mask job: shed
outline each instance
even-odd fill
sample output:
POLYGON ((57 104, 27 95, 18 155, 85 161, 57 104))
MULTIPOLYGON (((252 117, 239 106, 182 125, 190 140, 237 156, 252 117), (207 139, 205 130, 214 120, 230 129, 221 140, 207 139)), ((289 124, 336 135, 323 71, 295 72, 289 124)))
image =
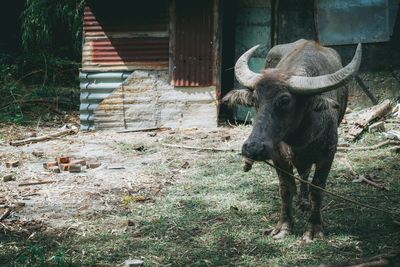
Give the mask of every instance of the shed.
MULTIPOLYGON (((118 0, 87 0, 84 12, 83 26, 83 52, 80 79, 81 96, 80 115, 82 129, 131 129, 155 127, 216 127, 220 111, 219 99, 233 88, 241 86, 234 80, 233 67, 236 59, 249 48, 256 44, 262 45, 250 62, 250 67, 255 71, 259 71, 264 67, 266 55, 271 46, 280 43, 292 42, 300 38, 316 39, 327 45, 341 45, 342 53, 351 56, 353 51, 352 44, 359 42, 370 43, 362 59, 373 57, 372 51, 387 55, 384 63, 398 62, 399 52, 388 54, 388 47, 396 47, 400 42, 398 35, 392 38, 393 28, 395 24, 399 2, 395 0, 355 0, 351 5, 343 0, 227 0, 154 0, 140 1, 118 0), (364 19, 373 15, 375 20, 364 19), (352 20, 355 15, 360 19, 352 20)), ((234 111, 234 118, 244 121, 251 110, 241 108, 234 111)))

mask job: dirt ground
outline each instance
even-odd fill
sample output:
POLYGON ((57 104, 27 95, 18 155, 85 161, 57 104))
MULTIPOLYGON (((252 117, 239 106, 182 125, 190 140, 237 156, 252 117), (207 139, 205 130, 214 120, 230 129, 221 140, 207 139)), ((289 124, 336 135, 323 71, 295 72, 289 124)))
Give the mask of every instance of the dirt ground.
MULTIPOLYGON (((153 198, 162 193, 165 188, 174 183, 192 170, 188 167, 197 159, 206 157, 207 153, 194 150, 178 150, 163 146, 163 144, 175 144, 204 147, 211 147, 233 149, 239 149, 251 127, 221 127, 217 129, 204 129, 168 130, 151 132, 119 133, 115 131, 85 132, 59 138, 54 140, 16 147, 3 142, 0 146, 0 158, 3 163, 0 166, 0 172, 3 177, 9 174, 14 174, 15 181, 5 182, 0 180, 0 205, 17 206, 10 219, 22 221, 40 221, 52 227, 74 226, 74 222, 79 224, 79 217, 86 217, 96 213, 109 211, 117 208, 125 201, 142 201, 153 198), (61 156, 69 156, 75 159, 84 159, 88 161, 99 161, 101 166, 94 169, 84 169, 79 173, 71 173, 67 172, 53 173, 44 169, 43 163, 52 161, 61 156), (156 172, 172 161, 176 162, 176 169, 169 169, 167 177, 156 172), (13 168, 6 168, 5 162, 19 160, 20 166, 13 168), (21 184, 38 181, 55 181, 48 184, 21 186, 21 184), (35 152, 44 152, 42 157, 34 156, 35 152)), ((57 131, 57 129, 46 128, 37 130, 21 127, 17 129, 10 127, 2 129, 2 135, 8 139, 22 138, 30 135, 34 132, 39 136, 57 131)))

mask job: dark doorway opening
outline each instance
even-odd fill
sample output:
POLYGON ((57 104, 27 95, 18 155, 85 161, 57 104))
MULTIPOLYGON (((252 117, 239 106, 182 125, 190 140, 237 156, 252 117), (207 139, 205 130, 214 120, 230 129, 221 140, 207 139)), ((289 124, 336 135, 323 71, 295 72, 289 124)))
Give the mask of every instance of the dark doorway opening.
MULTIPOLYGON (((222 33, 221 66, 221 98, 225 96, 228 92, 234 88, 234 75, 235 53, 235 31, 237 8, 237 0, 222 0, 220 9, 222 12, 222 33)), ((221 120, 225 120, 232 117, 232 110, 225 105, 221 105, 220 108, 219 116, 221 120)))

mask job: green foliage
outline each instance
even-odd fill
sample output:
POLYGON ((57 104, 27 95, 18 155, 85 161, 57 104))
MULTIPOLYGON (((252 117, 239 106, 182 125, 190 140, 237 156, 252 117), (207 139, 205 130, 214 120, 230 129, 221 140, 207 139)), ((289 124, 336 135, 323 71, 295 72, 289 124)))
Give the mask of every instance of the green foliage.
POLYGON ((84 0, 26 0, 26 7, 22 15, 22 44, 25 52, 30 52, 37 51, 49 53, 58 53, 63 52, 64 45, 57 40, 70 41, 75 55, 79 55, 81 46, 82 26, 82 15, 84 0))
POLYGON ((51 118, 53 114, 65 110, 76 110, 79 103, 78 71, 80 64, 82 25, 82 17, 84 0, 25 0, 25 7, 20 16, 21 20, 21 44, 16 44, 16 47, 23 47, 19 52, 0 51, 0 109, 0 122, 22 123, 28 121, 33 117, 51 118))

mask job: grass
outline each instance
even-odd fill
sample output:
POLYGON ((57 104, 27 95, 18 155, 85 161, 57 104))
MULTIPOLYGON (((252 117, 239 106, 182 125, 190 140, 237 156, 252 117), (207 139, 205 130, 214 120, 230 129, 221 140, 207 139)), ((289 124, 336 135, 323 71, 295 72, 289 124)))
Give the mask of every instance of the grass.
MULTIPOLYGON (((300 242, 309 216, 296 209, 294 234, 281 241, 275 241, 263 233, 277 222, 280 203, 276 173, 266 165, 259 163, 248 173, 243 173, 239 155, 228 153, 210 153, 208 158, 196 160, 183 180, 171 186, 165 195, 159 196, 154 202, 122 201, 121 207, 108 214, 96 214, 82 222, 78 229, 37 231, 33 238, 28 237, 36 230, 18 231, 3 229, 0 233, 0 266, 114 266, 122 264, 126 259, 143 259, 146 266, 315 266, 320 264, 347 261, 389 252, 400 247, 400 229, 388 215, 346 203, 329 196, 324 199, 325 207, 323 213, 327 238, 307 244, 300 242)), ((400 208, 400 166, 399 155, 389 153, 387 148, 372 151, 354 151, 346 154, 355 170, 360 173, 373 175, 390 186, 390 191, 383 191, 368 185, 350 182, 348 170, 336 161, 328 180, 328 189, 352 198, 386 208, 400 208)), ((361 145, 377 142, 380 137, 371 135, 357 142, 361 145)), ((127 152, 132 149, 130 144, 120 143, 118 148, 127 152)), ((160 175, 167 174, 169 170, 163 167, 156 170, 160 175)), ((156 165, 145 166, 155 172, 156 165)))

